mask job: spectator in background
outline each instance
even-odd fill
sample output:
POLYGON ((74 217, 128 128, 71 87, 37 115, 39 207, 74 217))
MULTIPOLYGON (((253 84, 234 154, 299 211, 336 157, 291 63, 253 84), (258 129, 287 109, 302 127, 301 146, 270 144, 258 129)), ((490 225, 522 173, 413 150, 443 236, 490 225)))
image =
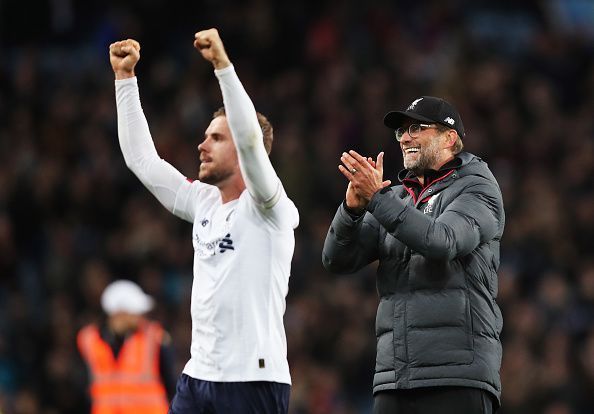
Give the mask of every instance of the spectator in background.
POLYGON ((105 323, 100 326, 93 324, 87 325, 78 333, 77 342, 80 353, 88 368, 90 380, 89 387, 91 414, 162 414, 167 413, 169 401, 173 395, 175 386, 175 378, 170 336, 158 322, 150 321, 143 316, 154 307, 152 298, 144 293, 138 285, 128 280, 117 280, 106 287, 101 298, 101 305, 107 316, 105 323))
POLYGON ((126 164, 167 209, 182 219, 193 223, 194 271, 191 308, 192 322, 191 356, 180 377, 170 411, 175 414, 203 412, 226 413, 287 413, 291 383, 287 354, 287 347, 283 320, 292 256, 295 244, 294 234, 299 218, 296 207, 288 197, 268 157, 272 143, 272 128, 266 118, 256 112, 227 55, 217 29, 196 32, 194 45, 213 66, 221 89, 225 106, 215 113, 202 141, 197 147, 201 164, 197 181, 189 180, 157 155, 141 106, 134 69, 140 58, 138 42, 129 39, 110 45, 110 60, 115 74, 119 140, 126 164))
POLYGON ((375 162, 352 151, 342 154, 339 170, 349 180, 346 195, 331 224, 323 250, 323 263, 328 270, 337 273, 354 272, 378 259, 377 282, 380 299, 376 320, 377 354, 374 382, 374 413, 383 414, 412 412, 421 413, 492 413, 500 404, 501 385, 500 380, 502 315, 496 303, 499 245, 504 226, 504 213, 501 191, 487 164, 475 155, 462 151, 465 132, 459 113, 452 105, 440 98, 424 96, 413 101, 405 110, 387 113, 384 124, 394 130, 402 151, 405 169, 398 175, 402 185, 389 187, 390 181, 383 181, 383 151, 375 162))

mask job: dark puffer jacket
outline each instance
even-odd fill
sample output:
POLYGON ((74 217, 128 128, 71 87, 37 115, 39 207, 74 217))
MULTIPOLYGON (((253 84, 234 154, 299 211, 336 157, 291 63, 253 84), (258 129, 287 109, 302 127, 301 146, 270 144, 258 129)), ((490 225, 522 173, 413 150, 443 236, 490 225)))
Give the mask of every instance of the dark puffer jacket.
POLYGON ((377 286, 380 298, 376 322, 377 352, 373 391, 439 386, 462 386, 479 388, 490 391, 498 402, 501 394, 500 369, 502 350, 499 337, 502 327, 502 315, 495 301, 497 294, 497 271, 499 264, 499 246, 505 220, 501 191, 486 163, 472 154, 463 152, 445 169, 417 195, 404 185, 385 188, 374 195, 363 217, 353 217, 341 204, 332 222, 324 246, 322 257, 325 268, 333 273, 351 273, 378 259, 377 286))

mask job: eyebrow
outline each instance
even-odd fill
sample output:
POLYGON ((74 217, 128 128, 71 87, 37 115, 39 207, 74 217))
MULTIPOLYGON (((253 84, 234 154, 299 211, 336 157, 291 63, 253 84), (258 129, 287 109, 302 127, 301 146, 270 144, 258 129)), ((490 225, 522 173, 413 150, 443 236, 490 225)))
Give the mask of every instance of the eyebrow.
POLYGON ((220 138, 224 137, 224 135, 219 133, 215 133, 217 132, 209 134, 205 133, 204 136, 204 138, 208 137, 209 135, 215 138, 220 138))

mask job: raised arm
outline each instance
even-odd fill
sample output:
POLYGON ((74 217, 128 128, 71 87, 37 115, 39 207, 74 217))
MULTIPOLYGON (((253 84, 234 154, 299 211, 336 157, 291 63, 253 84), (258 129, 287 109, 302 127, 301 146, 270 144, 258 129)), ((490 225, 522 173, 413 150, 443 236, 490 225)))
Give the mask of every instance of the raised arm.
POLYGON ((140 58, 140 44, 134 40, 129 39, 110 44, 110 62, 114 71, 118 120, 118 134, 120 146, 127 166, 140 180, 147 188, 167 209, 180 217, 189 221, 193 221, 193 204, 190 198, 191 192, 190 183, 183 175, 168 163, 159 157, 155 148, 144 113, 141 106, 137 81, 134 70, 140 58))
POLYGON ((226 53, 221 39, 216 29, 209 29, 196 33, 194 45, 200 52, 204 58, 212 63, 221 88, 227 119, 238 154, 242 175, 249 193, 258 203, 266 208, 271 208, 277 203, 282 191, 280 181, 270 161, 263 142, 263 135, 257 118, 257 114, 252 102, 240 81, 226 53))

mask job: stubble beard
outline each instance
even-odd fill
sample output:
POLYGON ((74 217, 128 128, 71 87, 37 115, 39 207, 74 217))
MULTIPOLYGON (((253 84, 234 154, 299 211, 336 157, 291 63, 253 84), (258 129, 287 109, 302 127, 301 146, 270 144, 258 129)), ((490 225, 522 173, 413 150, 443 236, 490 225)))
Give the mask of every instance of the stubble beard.
POLYGON ((436 165, 439 158, 439 152, 440 150, 438 141, 434 139, 425 147, 421 147, 419 151, 417 159, 412 161, 408 162, 406 156, 404 158, 404 167, 418 176, 424 174, 424 171, 431 168, 436 165))
POLYGON ((225 171, 212 171, 203 173, 199 170, 198 178, 200 182, 207 184, 216 186, 220 183, 227 179, 231 176, 231 172, 225 171))

